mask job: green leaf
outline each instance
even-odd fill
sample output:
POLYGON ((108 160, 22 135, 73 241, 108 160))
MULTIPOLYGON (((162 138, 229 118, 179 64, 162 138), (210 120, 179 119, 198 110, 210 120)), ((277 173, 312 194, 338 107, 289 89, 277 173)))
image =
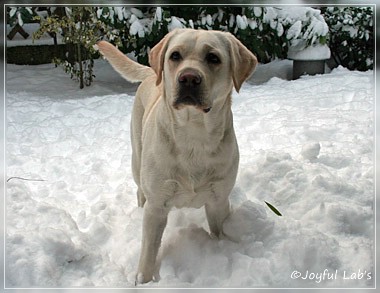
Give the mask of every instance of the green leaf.
POLYGON ((319 42, 321 43, 319 44, 325 45, 327 42, 327 37, 325 36, 321 36, 319 42))
POLYGON ((265 201, 265 202, 267 205, 276 215, 281 216, 283 215, 274 207, 274 206, 269 203, 265 201))

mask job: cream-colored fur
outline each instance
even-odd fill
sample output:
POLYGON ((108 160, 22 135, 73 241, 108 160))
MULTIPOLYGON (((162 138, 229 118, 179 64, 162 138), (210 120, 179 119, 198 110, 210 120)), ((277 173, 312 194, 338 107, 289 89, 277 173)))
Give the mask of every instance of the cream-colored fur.
POLYGON ((177 29, 166 35, 150 52, 149 59, 151 67, 141 65, 129 59, 108 42, 101 41, 97 44, 100 51, 123 77, 132 82, 142 81, 137 91, 132 115, 131 130, 131 138, 133 150, 132 165, 134 179, 138 187, 138 205, 144 207, 143 228, 143 237, 137 279, 139 283, 151 281, 155 272, 156 259, 169 211, 173 207, 205 207, 211 234, 218 236, 222 234, 222 223, 230 213, 229 195, 234 185, 238 168, 239 154, 233 126, 233 119, 231 109, 231 94, 234 86, 237 92, 245 80, 251 75, 257 63, 256 57, 230 33, 187 29, 177 29))

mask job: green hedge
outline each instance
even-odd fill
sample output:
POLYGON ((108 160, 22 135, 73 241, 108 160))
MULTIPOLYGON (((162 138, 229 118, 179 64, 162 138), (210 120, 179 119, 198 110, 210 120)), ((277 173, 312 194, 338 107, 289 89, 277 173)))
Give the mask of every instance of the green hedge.
POLYGON ((172 7, 144 8, 139 9, 135 8, 107 7, 97 9, 99 18, 112 28, 116 28, 118 30, 106 33, 105 38, 114 42, 125 52, 135 52, 140 63, 147 63, 147 53, 167 32, 176 27, 189 27, 197 29, 211 29, 229 31, 242 41, 248 48, 256 54, 260 62, 265 63, 277 58, 286 58, 288 47, 295 41, 303 41, 305 47, 318 43, 326 43, 328 28, 319 10, 305 7, 259 7, 255 6, 243 7, 230 6, 226 7, 202 7, 198 6, 178 7, 172 7), (294 9, 296 13, 293 17, 294 9), (299 27, 298 32, 295 27, 299 27))
POLYGON ((71 76, 80 80, 82 86, 91 84, 93 60, 97 55, 93 47, 98 40, 105 39, 113 43, 126 53, 134 52, 139 62, 144 64, 148 64, 148 52, 169 31, 177 27, 189 27, 197 29, 213 29, 231 32, 256 54, 260 62, 265 63, 277 58, 286 59, 289 47, 305 48, 317 44, 328 44, 336 62, 350 69, 364 70, 373 69, 373 50, 374 46, 373 31, 373 7, 323 7, 319 9, 300 6, 281 6, 277 7, 259 6, 227 6, 223 7, 207 6, 136 7, 126 6, 76 6, 62 7, 49 7, 48 15, 42 15, 38 8, 7 7, 7 23, 13 25, 17 23, 21 25, 26 22, 40 20, 41 28, 33 37, 38 38, 46 32, 62 35, 63 41, 75 49, 76 57, 72 60, 57 60, 71 76))
POLYGON ((322 10, 330 31, 330 39, 329 44, 333 57, 338 65, 340 64, 347 68, 353 70, 355 69, 364 71, 369 69, 373 69, 374 40, 373 35, 373 7, 325 7, 322 10))

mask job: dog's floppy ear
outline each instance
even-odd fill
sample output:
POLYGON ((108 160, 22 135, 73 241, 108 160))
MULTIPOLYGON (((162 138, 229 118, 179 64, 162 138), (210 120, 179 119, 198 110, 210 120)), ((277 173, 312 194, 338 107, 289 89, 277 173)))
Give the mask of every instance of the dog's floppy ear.
POLYGON ((174 30, 166 35, 163 39, 152 48, 149 54, 149 63, 152 68, 155 72, 157 76, 156 85, 160 84, 162 80, 162 75, 164 64, 164 59, 166 50, 170 39, 177 30, 174 30))
POLYGON ((228 33, 230 44, 231 66, 233 83, 235 88, 238 93, 244 81, 248 79, 255 69, 257 64, 257 59, 253 53, 249 50, 235 37, 232 34, 228 33))

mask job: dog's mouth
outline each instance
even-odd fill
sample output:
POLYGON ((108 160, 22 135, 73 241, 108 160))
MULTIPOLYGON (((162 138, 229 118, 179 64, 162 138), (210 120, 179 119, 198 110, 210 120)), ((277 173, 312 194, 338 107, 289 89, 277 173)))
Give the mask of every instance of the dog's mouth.
POLYGON ((204 98, 208 95, 204 84, 202 74, 192 68, 188 68, 182 71, 181 71, 177 78, 177 85, 174 94, 175 98, 173 102, 173 107, 178 110, 179 110, 187 106, 192 106, 204 113, 210 112, 211 108, 211 104, 208 98, 204 98))
POLYGON ((178 110, 179 110, 187 106, 192 106, 201 111, 204 113, 206 113, 210 112, 211 108, 211 106, 209 102, 204 97, 206 94, 202 89, 198 88, 192 88, 180 86, 177 90, 176 98, 175 99, 173 103, 173 107, 178 110))
POLYGON ((196 97, 193 95, 186 95, 184 96, 180 96, 176 98, 173 104, 173 106, 176 110, 180 110, 186 106, 193 106, 203 112, 206 113, 210 112, 210 111, 212 107, 211 106, 204 103, 202 98, 196 97))

